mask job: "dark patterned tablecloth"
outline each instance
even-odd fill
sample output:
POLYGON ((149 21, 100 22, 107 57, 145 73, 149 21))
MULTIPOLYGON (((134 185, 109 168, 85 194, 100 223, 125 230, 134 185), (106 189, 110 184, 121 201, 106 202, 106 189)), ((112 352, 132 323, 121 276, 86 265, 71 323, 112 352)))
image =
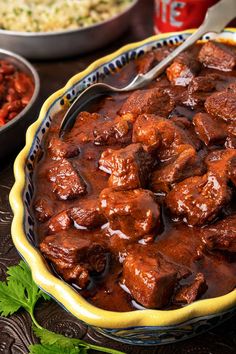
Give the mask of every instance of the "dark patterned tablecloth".
MULTIPOLYGON (((230 354, 236 353, 236 318, 235 316, 230 320, 210 331, 204 334, 189 340, 175 344, 152 347, 141 347, 125 345, 108 339, 97 333, 63 310, 60 306, 53 302, 39 304, 36 310, 36 316, 39 322, 48 329, 75 337, 82 338, 90 342, 120 350, 132 354, 147 353, 170 354, 230 354)), ((53 92, 64 85, 71 76, 84 69, 89 64, 98 58, 113 51, 126 43, 140 40, 152 34, 152 0, 140 0, 136 15, 131 20, 130 29, 118 40, 111 44, 106 48, 88 55, 70 59, 46 62, 35 62, 34 64, 39 73, 41 81, 41 94, 38 107, 40 107, 43 101, 53 92)), ((6 269, 8 266, 17 264, 20 259, 11 241, 10 227, 12 218, 12 214, 8 200, 9 191, 14 182, 13 173, 13 166, 14 156, 0 162, 0 279, 4 279, 6 269)), ((32 332, 30 317, 23 311, 8 318, 0 317, 0 353, 7 354, 11 353, 16 354, 24 354, 28 353, 28 346, 37 342, 32 332)))

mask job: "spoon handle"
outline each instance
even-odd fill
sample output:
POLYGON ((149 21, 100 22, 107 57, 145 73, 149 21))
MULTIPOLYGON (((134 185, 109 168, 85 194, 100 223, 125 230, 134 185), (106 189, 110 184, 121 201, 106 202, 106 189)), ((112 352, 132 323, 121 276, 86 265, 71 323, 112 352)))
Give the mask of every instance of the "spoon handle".
POLYGON ((172 52, 163 60, 149 71, 145 74, 141 74, 136 76, 134 80, 127 86, 123 90, 127 91, 140 88, 142 87, 154 79, 164 71, 178 55, 196 42, 200 38, 206 33, 211 32, 220 33, 225 26, 232 20, 236 17, 236 0, 222 0, 210 8, 209 8, 205 16, 205 18, 201 26, 179 46, 172 52))

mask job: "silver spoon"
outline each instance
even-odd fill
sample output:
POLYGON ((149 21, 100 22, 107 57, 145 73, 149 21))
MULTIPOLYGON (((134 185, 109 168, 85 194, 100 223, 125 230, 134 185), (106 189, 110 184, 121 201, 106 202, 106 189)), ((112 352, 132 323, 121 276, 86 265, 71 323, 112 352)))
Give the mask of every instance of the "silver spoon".
POLYGON ((163 60, 145 74, 139 74, 126 86, 122 88, 117 88, 104 83, 97 83, 90 86, 79 95, 67 111, 61 123, 59 135, 60 136, 72 127, 77 113, 90 101, 102 95, 117 92, 125 92, 141 88, 149 83, 164 71, 178 55, 196 42, 200 38, 205 34, 209 32, 220 33, 228 23, 236 17, 236 0, 221 0, 215 5, 209 8, 202 24, 190 37, 172 52, 163 60))

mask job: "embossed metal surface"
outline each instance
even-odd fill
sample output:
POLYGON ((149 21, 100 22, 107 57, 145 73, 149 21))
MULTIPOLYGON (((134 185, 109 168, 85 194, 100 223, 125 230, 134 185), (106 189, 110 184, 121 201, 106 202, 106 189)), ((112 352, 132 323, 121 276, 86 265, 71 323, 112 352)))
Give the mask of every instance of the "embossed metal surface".
MULTIPOLYGON (((232 354, 236 353, 236 316, 207 333, 183 342, 169 345, 154 347, 141 347, 125 345, 106 338, 96 332, 63 310, 60 306, 53 302, 46 302, 38 305, 36 312, 36 316, 40 324, 51 330, 73 337, 81 338, 92 343, 118 349, 131 354, 147 354, 151 353, 162 354, 232 354)), ((62 86, 73 75, 77 72, 83 69, 90 63, 96 59, 115 50, 125 43, 140 40, 152 34, 152 0, 141 0, 137 14, 131 21, 131 26, 129 31, 118 41, 109 47, 85 57, 81 57, 63 61, 34 63, 39 72, 42 83, 41 102, 53 92, 62 86)), ((8 266, 17 264, 20 258, 12 243, 10 233, 10 227, 12 216, 8 200, 9 191, 13 183, 13 173, 12 169, 14 156, 0 162, 0 278, 2 281, 5 277, 5 271, 8 266)), ((23 311, 8 318, 0 317, 0 354, 27 354, 29 345, 38 342, 32 332, 30 317, 23 311)))

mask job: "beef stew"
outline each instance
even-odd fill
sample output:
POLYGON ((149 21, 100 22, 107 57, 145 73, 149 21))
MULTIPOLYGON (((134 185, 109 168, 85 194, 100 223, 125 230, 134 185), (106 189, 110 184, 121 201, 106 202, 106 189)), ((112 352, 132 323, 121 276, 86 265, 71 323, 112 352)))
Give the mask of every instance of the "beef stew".
MULTIPOLYGON (((202 45, 196 45, 173 62, 166 72, 142 90, 103 98, 89 107, 88 112, 80 112, 71 131, 59 140, 58 133, 63 111, 54 117, 34 173, 35 189, 33 208, 39 240, 39 248, 56 273, 75 287, 79 293, 96 306, 107 310, 122 311, 146 308, 170 309, 180 307, 202 298, 210 298, 228 293, 236 287, 236 211, 235 200, 236 150, 234 145, 236 124, 236 48, 230 44, 219 45, 213 41, 202 45)), ((111 80, 125 80, 130 73, 147 71, 157 62, 169 53, 169 49, 161 48, 145 54, 113 76, 111 80)))

